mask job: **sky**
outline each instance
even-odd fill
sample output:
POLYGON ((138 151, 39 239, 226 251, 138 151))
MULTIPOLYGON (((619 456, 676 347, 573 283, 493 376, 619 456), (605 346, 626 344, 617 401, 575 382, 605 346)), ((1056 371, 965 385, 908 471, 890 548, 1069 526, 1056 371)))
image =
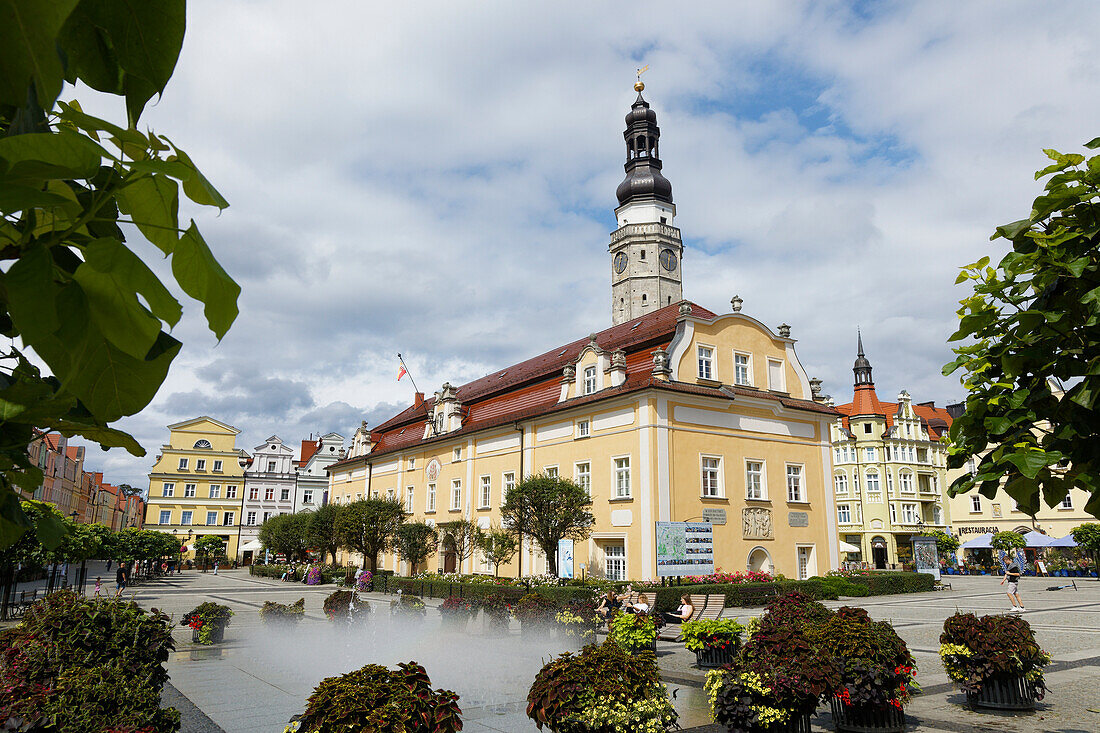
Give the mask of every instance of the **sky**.
MULTIPOLYGON (((413 401, 409 378, 396 381, 400 351, 422 392, 467 381, 611 325, 609 237, 625 155, 623 118, 634 98, 635 68, 647 65, 645 96, 658 115, 665 176, 672 182, 683 243, 684 297, 716 312, 728 312, 733 294, 744 298, 743 312, 773 326, 790 323, 800 361, 838 403, 850 400, 857 327, 861 330, 881 399, 907 389, 916 401, 956 402, 965 396, 957 378, 941 376, 965 285, 954 285, 960 266, 1005 252, 1004 240, 988 241, 995 226, 1026 217, 1041 187, 1032 174, 1045 165, 1044 147, 1075 153, 1100 133, 1100 4, 1092 2, 753 2, 635 3, 189 2, 186 40, 170 86, 147 109, 141 123, 183 147, 231 204, 226 211, 183 207, 242 290, 238 320, 220 343, 206 328, 201 305, 180 295, 185 317, 172 333, 185 343, 157 397, 142 413, 118 422, 147 448, 146 458, 91 450, 85 465, 113 482, 148 487, 147 475, 172 423, 207 414, 242 430, 237 446, 249 451, 275 433, 290 444, 334 430, 349 438, 363 419, 375 426, 413 401)), ((100 116, 124 121, 121 104, 80 88, 63 92, 100 116)), ((130 244, 151 261, 159 254, 134 236, 130 244)))

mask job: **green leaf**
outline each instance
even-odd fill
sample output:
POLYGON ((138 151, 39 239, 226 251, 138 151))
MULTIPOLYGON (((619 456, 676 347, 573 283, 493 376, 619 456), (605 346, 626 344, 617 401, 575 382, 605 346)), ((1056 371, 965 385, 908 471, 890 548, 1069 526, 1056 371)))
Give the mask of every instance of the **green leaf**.
POLYGON ((62 89, 63 71, 56 44, 56 38, 63 24, 76 5, 77 0, 0 0, 0 106, 5 104, 20 108, 27 103, 29 86, 34 83, 39 104, 45 109, 50 109, 62 89))
POLYGON ((124 75, 123 85, 131 127, 135 126, 146 103, 156 94, 162 93, 172 74, 182 46, 186 24, 186 0, 160 0, 156 2, 144 2, 132 0, 99 0, 96 21, 110 40, 124 75))
POLYGON ((1088 149, 1095 149, 1100 148, 1100 137, 1097 137, 1084 144, 1084 147, 1088 149))
POLYGON ((108 340, 124 352, 138 359, 144 358, 160 333, 162 319, 172 325, 177 323, 182 312, 180 305, 143 262, 119 241, 111 238, 100 238, 84 247, 85 262, 77 268, 74 278, 82 287, 87 297, 92 318, 108 340), (138 301, 137 294, 143 295, 152 310, 152 314, 138 301))
POLYGON ((1010 240, 1014 240, 1023 232, 1027 230, 1031 227, 1032 223, 1031 219, 1025 219, 997 227, 994 235, 990 236, 992 240, 998 237, 1003 237, 1010 240))
POLYGON ((172 258, 172 271, 177 281, 187 294, 205 304, 204 312, 211 331, 221 340, 238 314, 237 299, 241 289, 217 262, 193 221, 180 239, 172 258))
POLYGON ((62 196, 27 185, 0 182, 0 213, 9 214, 26 211, 37 208, 48 208, 52 206, 69 204, 70 200, 62 196))
POLYGON ((26 531, 34 528, 34 524, 23 510, 19 499, 15 492, 9 488, 3 486, 0 490, 0 549, 6 549, 16 542, 26 531))
POLYGON ((11 267, 4 277, 4 284, 7 292, 9 313, 24 342, 34 348, 60 328, 60 320, 55 303, 56 289, 53 279, 53 262, 47 250, 41 247, 34 247, 23 251, 21 256, 11 267))
POLYGON ((68 437, 79 435, 87 439, 94 441, 105 448, 120 447, 136 457, 146 456, 146 450, 129 434, 119 430, 100 425, 94 425, 66 420, 60 420, 54 422, 53 427, 68 437))
POLYGON ((164 175, 151 174, 142 176, 127 183, 118 193, 116 197, 121 211, 129 215, 145 237, 166 254, 174 252, 179 239, 178 228, 178 212, 179 204, 177 183, 164 175))
POLYGON ((1004 459, 1016 466, 1025 477, 1029 479, 1035 479, 1041 469, 1045 468, 1048 464, 1048 457, 1044 452, 1030 451, 1023 452, 1011 453, 1004 459))
POLYGON ((39 542, 48 549, 54 549, 58 547, 68 531, 63 519, 58 513, 51 512, 40 512, 35 523, 35 530, 39 542))
POLYGON ((58 41, 66 56, 66 79, 73 84, 79 79, 92 88, 105 93, 118 95, 122 94, 122 71, 110 39, 103 30, 97 18, 102 6, 101 2, 86 0, 80 3, 61 28, 58 41))
POLYGON ((62 128, 55 133, 31 133, 0 138, 0 180, 14 180, 29 179, 37 184, 37 179, 90 179, 98 173, 102 158, 107 156, 106 151, 86 136, 62 128))
POLYGON ((187 166, 192 173, 191 177, 183 180, 184 192, 190 200, 198 204, 215 206, 220 209, 228 208, 229 204, 198 169, 191 160, 188 155, 174 145, 175 155, 169 157, 169 161, 177 160, 187 166))

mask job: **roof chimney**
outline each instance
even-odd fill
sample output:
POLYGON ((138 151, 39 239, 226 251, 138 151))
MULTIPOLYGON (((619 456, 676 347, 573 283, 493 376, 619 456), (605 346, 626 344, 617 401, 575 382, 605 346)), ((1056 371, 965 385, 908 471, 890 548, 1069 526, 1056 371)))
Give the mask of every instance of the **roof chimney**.
POLYGON ((425 395, 421 392, 416 392, 414 395, 414 407, 418 407, 423 404, 425 395))

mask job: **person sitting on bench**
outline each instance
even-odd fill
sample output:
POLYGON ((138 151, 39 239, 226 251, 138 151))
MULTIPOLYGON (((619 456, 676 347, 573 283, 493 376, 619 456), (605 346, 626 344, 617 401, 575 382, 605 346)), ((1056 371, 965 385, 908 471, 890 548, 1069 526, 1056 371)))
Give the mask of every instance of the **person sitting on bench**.
POLYGON ((618 598, 614 591, 608 591, 606 595, 601 600, 595 611, 602 619, 606 620, 610 614, 621 609, 622 603, 618 598))
POLYGON ((681 624, 685 621, 691 620, 695 612, 695 610, 689 596, 685 594, 680 597, 681 602, 675 612, 665 612, 664 616, 669 623, 681 624))
POLYGON ((636 613, 645 614, 649 613, 650 609, 647 596, 643 593, 638 596, 637 602, 632 605, 625 610, 630 613, 636 613))

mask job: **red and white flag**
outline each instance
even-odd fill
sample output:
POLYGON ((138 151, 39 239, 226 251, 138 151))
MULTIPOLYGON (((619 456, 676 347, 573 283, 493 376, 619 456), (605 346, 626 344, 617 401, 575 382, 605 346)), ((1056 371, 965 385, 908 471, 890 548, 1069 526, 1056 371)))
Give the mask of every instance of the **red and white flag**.
POLYGON ((399 367, 397 381, 399 381, 407 374, 407 370, 403 363, 399 367))

